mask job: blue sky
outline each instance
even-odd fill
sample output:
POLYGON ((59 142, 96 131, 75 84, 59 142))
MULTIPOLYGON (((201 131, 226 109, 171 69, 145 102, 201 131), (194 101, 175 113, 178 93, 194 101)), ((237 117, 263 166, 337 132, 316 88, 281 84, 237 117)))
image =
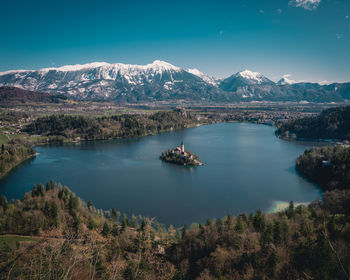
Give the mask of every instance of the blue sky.
POLYGON ((184 68, 197 68, 203 72, 218 77, 226 77, 238 71, 246 69, 260 72, 276 81, 284 74, 291 74, 290 78, 296 80, 321 81, 350 81, 350 0, 264 0, 196 1, 192 0, 160 1, 123 0, 105 1, 80 0, 70 1, 38 0, 8 1, 0 0, 1 13, 0 60, 0 71, 15 69, 35 69, 97 61, 145 64, 157 59, 163 60, 184 68))

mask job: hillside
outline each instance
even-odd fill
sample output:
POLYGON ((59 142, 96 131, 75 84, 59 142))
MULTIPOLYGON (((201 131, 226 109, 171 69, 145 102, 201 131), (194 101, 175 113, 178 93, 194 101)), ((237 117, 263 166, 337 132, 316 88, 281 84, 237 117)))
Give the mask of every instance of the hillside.
POLYGON ((62 102, 68 98, 62 95, 52 94, 42 92, 30 91, 15 87, 4 86, 0 88, 0 104, 1 106, 21 104, 30 103, 58 103, 62 102))
POLYGON ((82 140, 111 139, 119 138, 136 137, 151 135, 156 133, 189 127, 201 123, 196 117, 184 110, 175 110, 171 111, 161 111, 148 115, 144 114, 140 115, 127 114, 108 116, 96 117, 61 115, 52 115, 38 118, 27 126, 22 130, 32 135, 53 136, 59 136, 65 138, 73 139, 78 137, 82 140))
POLYGON ((0 198, 0 278, 7 279, 168 279, 305 279, 306 274, 308 279, 347 279, 350 260, 349 233, 350 226, 349 213, 340 207, 332 209, 332 195, 325 193, 325 205, 301 206, 295 207, 291 202, 288 209, 280 213, 267 215, 257 211, 253 214, 244 214, 234 217, 229 214, 221 219, 209 220, 203 225, 194 224, 189 228, 176 229, 171 226, 167 229, 147 217, 123 215, 114 208, 108 211, 96 209, 91 200, 87 204, 68 189, 60 184, 50 181, 45 186, 40 184, 27 193, 22 200, 17 200, 9 203, 5 197, 0 198))
POLYGON ((310 180, 315 182, 325 190, 342 189, 350 189, 350 148, 339 146, 329 146, 331 147, 314 148, 310 150, 306 150, 303 155, 299 156, 296 161, 296 169, 304 176, 310 180))
POLYGON ((291 121, 282 125, 277 129, 276 134, 283 137, 309 139, 329 139, 350 140, 350 106, 345 107, 340 107, 329 109, 322 111, 319 115, 312 117, 307 117, 291 121))
POLYGON ((0 179, 4 177, 11 169, 20 163, 34 156, 35 152, 31 145, 25 144, 16 144, 12 143, 10 144, 3 144, 1 145, 0 156, 0 179))

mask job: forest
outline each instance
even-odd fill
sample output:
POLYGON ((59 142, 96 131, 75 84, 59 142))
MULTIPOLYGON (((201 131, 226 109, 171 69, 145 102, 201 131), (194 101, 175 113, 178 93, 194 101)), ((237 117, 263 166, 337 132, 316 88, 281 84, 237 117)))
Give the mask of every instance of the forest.
POLYGON ((308 207, 302 205, 295 207, 292 201, 287 209, 279 213, 265 214, 260 211, 233 216, 229 213, 225 217, 214 220, 209 220, 204 224, 194 224, 180 228, 166 227, 157 223, 154 219, 138 216, 128 216, 119 212, 114 208, 107 211, 95 208, 92 201, 85 202, 64 186, 51 180, 46 185, 40 184, 24 195, 23 200, 12 200, 8 202, 4 196, 0 196, 0 279, 283 279, 348 279, 350 265, 350 213, 347 203, 338 204, 344 197, 338 193, 334 196, 334 191, 325 193, 323 202, 315 202, 308 207))
POLYGON ((65 138, 73 139, 78 137, 83 140, 110 139, 118 138, 137 137, 149 135, 170 130, 181 129, 200 123, 193 115, 181 109, 170 111, 162 111, 151 114, 127 114, 108 116, 94 117, 63 115, 53 115, 40 117, 26 127, 24 131, 30 134, 36 134, 46 136, 59 136, 65 138))
POLYGON ((350 189, 350 147, 344 147, 340 145, 335 146, 317 147, 305 151, 304 154, 299 156, 296 161, 296 169, 304 176, 311 181, 315 182, 325 190, 342 189, 350 189))
POLYGON ((1 178, 5 175, 14 167, 25 160, 35 155, 35 152, 31 145, 25 144, 20 144, 13 142, 10 143, 1 145, 0 156, 0 178, 1 178))
MULTIPOLYGON (((21 200, 0 196, 0 279, 202 279, 246 279, 252 280, 287 279, 350 279, 350 213, 349 166, 350 148, 336 146, 309 149, 296 160, 296 168, 303 176, 319 184, 324 191, 322 200, 313 202, 309 206, 289 204, 288 208, 278 213, 265 214, 259 210, 234 216, 229 213, 224 217, 212 220, 208 219, 203 225, 195 223, 178 228, 160 224, 153 218, 126 214, 118 211, 118 205, 111 209, 96 209, 92 201, 85 202, 68 188, 52 180, 44 184, 35 185, 21 200)), ((69 140, 80 136, 83 140, 141 136, 163 131, 182 128, 200 123, 197 118, 181 110, 143 115, 123 115, 104 117, 89 117, 62 115, 41 117, 26 127, 28 133, 69 140)), ((10 153, 11 146, 3 145, 1 155, 5 159, 12 155, 30 155, 34 152, 29 145, 27 149, 10 153)))
POLYGON ((350 105, 345 107, 339 107, 323 110, 319 115, 297 119, 291 121, 283 124, 276 130, 276 135, 284 137, 288 137, 300 139, 329 139, 346 140, 350 140, 350 105))

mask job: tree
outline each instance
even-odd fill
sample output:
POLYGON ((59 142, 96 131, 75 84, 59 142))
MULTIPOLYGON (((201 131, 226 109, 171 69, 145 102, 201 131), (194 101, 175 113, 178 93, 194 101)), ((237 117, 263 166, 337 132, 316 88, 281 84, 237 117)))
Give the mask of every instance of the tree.
POLYGON ((43 196, 45 196, 45 189, 43 184, 39 184, 38 187, 37 191, 38 195, 43 196))
POLYGON ((88 223, 88 227, 91 231, 92 230, 98 227, 99 226, 99 222, 98 220, 91 217, 89 217, 88 223))
POLYGON ((287 214, 288 218, 293 218, 295 214, 295 209, 293 201, 290 201, 289 206, 287 212, 287 214))
POLYGON ((264 216, 261 211, 262 210, 257 210, 253 220, 253 224, 255 229, 259 232, 263 232, 265 228, 265 220, 264 216))
POLYGON ((55 183, 53 179, 50 180, 50 181, 46 183, 46 191, 48 191, 54 189, 55 185, 55 183))
POLYGON ((79 204, 79 200, 76 196, 71 194, 69 200, 69 207, 70 211, 75 210, 77 209, 79 204))
POLYGON ((113 236, 117 236, 119 233, 118 225, 117 224, 113 224, 112 231, 111 229, 111 233, 113 236))
POLYGON ((110 232, 110 228, 107 222, 105 222, 103 226, 102 235, 105 237, 107 237, 110 232))
POLYGON ((127 216, 125 212, 124 214, 122 224, 122 228, 125 229, 128 225, 129 227, 129 221, 127 216))
POLYGON ((34 197, 38 195, 38 190, 36 185, 34 183, 31 193, 32 197, 34 197))
POLYGON ((184 225, 182 231, 182 239, 186 236, 187 232, 187 225, 184 225))
POLYGON ((240 233, 243 233, 243 227, 241 219, 240 215, 239 217, 238 215, 237 220, 235 227, 235 230, 240 233))
POLYGON ((279 259, 275 252, 273 251, 270 255, 266 262, 267 268, 268 271, 271 276, 274 277, 279 259))
POLYGON ((137 228, 138 227, 138 223, 137 218, 135 215, 132 215, 130 222, 130 226, 134 228, 137 228))
POLYGON ((117 214, 117 212, 115 208, 112 208, 111 212, 111 216, 113 220, 116 220, 117 214))
POLYGON ((276 220, 275 219, 273 231, 273 236, 274 242, 275 244, 279 244, 281 240, 282 232, 280 221, 276 220))
POLYGON ((87 204, 89 211, 92 211, 93 205, 92 201, 90 199, 87 204))
POLYGON ((3 195, 1 195, 0 198, 0 206, 2 206, 4 210, 5 211, 6 211, 8 207, 8 203, 7 198, 3 195))

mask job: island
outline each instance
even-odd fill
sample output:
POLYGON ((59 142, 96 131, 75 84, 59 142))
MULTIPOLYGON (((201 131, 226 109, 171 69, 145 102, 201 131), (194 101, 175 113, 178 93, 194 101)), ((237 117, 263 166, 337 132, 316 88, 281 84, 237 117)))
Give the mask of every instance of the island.
POLYGON ((181 146, 182 147, 176 147, 170 150, 168 150, 164 152, 163 151, 159 158, 166 162, 172 163, 185 166, 198 166, 203 165, 198 156, 188 151, 185 151, 184 144, 182 141, 181 146))

